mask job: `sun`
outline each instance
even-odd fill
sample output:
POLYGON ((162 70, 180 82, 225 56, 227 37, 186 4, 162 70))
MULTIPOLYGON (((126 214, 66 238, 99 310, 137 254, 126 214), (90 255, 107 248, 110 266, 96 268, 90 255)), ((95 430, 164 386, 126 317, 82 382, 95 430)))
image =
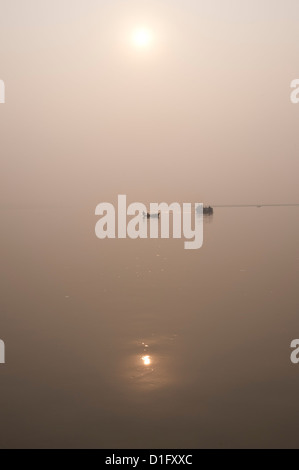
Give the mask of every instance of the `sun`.
POLYGON ((132 41, 135 46, 136 47, 142 49, 148 48, 152 43, 153 41, 153 35, 151 30, 143 27, 135 30, 132 35, 132 41))
POLYGON ((149 356, 144 356, 143 355, 142 360, 145 366, 147 366, 151 364, 151 357, 149 356))

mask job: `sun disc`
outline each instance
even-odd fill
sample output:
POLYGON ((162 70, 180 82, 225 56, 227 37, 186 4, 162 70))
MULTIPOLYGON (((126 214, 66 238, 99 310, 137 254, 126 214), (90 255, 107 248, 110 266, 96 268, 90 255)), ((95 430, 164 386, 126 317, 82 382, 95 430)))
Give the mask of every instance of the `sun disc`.
POLYGON ((132 36, 132 39, 135 46, 139 48, 144 48, 149 47, 152 42, 153 38, 152 33, 149 29, 144 28, 140 28, 140 29, 135 30, 132 36))

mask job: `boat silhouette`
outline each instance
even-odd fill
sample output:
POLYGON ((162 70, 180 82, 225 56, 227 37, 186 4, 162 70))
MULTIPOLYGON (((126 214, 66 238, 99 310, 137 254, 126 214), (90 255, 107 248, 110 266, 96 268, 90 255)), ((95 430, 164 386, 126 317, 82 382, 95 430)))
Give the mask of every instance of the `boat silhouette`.
POLYGON ((143 211, 143 217, 148 219, 151 218, 157 218, 159 219, 161 214, 160 210, 158 213, 154 213, 146 212, 143 211))
MULTIPOLYGON (((203 206, 203 214, 206 215, 213 215, 214 211, 213 207, 209 206, 205 206, 204 208, 203 206)), ((197 213, 201 213, 201 207, 198 207, 197 209, 197 213)))

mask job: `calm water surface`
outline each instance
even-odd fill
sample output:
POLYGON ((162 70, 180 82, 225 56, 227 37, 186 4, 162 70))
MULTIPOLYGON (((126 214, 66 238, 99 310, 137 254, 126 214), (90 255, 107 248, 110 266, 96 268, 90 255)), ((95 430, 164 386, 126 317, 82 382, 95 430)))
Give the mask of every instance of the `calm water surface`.
POLYGON ((5 341, 7 364, 0 367, 0 447, 162 448, 299 447, 299 368, 290 363, 290 342, 299 336, 298 310, 299 238, 299 208, 218 208, 212 218, 205 218, 203 248, 197 251, 184 251, 183 240, 97 240, 94 233, 95 219, 93 209, 31 209, 1 209, 1 297, 0 338, 5 341))

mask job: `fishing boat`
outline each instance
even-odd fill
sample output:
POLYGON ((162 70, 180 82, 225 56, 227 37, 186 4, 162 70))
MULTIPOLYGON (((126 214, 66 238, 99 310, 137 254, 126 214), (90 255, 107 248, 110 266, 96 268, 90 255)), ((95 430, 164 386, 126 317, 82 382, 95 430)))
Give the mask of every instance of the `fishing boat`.
POLYGON ((161 214, 160 210, 158 213, 153 213, 147 212, 147 213, 143 211, 143 217, 148 219, 151 218, 157 218, 159 219, 161 214))
MULTIPOLYGON (((205 206, 204 208, 203 206, 203 214, 206 215, 213 215, 214 211, 213 207, 209 206, 205 206)), ((201 213, 201 207, 198 207, 197 210, 198 213, 201 213)))

